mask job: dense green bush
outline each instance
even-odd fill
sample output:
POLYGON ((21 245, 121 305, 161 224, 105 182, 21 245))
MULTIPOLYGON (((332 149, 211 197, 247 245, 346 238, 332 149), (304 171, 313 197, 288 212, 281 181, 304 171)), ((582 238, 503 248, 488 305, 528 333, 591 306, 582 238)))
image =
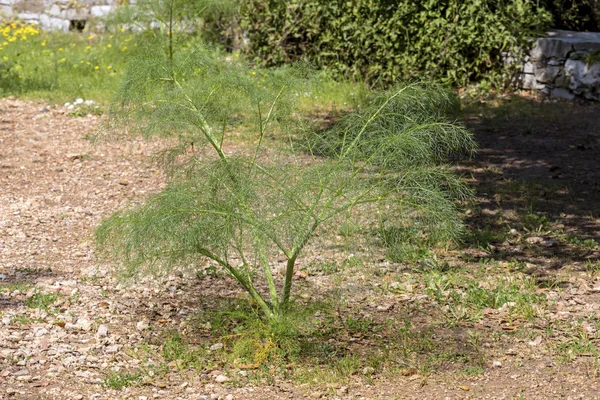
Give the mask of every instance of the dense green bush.
POLYGON ((487 80, 496 85, 502 84, 508 75, 502 60, 502 53, 517 53, 526 41, 547 27, 552 17, 533 0, 468 0, 422 1, 358 0, 354 1, 308 0, 248 0, 240 4, 240 28, 247 34, 248 44, 247 50, 257 61, 267 65, 276 65, 307 59, 321 68, 329 69, 346 78, 364 79, 370 83, 388 84, 403 79, 418 78, 439 79, 447 83, 463 85, 473 81, 487 80))
POLYGON ((560 0, 544 0, 540 3, 543 7, 550 11, 553 17, 553 27, 559 29, 563 29, 581 31, 596 31, 600 32, 600 0, 572 0, 568 1, 560 0))

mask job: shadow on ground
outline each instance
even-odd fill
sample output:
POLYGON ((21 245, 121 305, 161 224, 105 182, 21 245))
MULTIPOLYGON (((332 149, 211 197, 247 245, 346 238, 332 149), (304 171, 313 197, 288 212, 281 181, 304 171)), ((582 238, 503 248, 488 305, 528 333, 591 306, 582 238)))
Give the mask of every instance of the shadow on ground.
POLYGON ((566 102, 514 97, 505 100, 473 105, 464 110, 466 123, 475 133, 481 150, 472 161, 462 163, 461 170, 471 177, 477 192, 477 201, 469 212, 468 221, 472 234, 471 244, 485 247, 490 244, 495 258, 516 259, 542 256, 550 260, 556 268, 568 263, 599 259, 600 225, 600 104, 588 102, 566 102), (523 240, 524 250, 510 251, 510 229, 516 229, 518 236, 553 238, 555 242, 530 243, 523 240))

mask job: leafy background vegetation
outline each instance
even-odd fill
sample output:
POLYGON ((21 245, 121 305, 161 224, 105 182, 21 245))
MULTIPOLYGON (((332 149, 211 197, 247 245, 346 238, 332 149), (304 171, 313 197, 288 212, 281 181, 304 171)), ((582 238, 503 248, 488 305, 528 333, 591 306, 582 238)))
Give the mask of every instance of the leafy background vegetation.
POLYGON ((267 0, 256 0, 241 3, 239 29, 247 34, 249 44, 246 52, 258 62, 271 66, 305 59, 342 77, 363 80, 372 84, 387 84, 408 78, 433 79, 456 85, 465 85, 470 82, 483 80, 498 87, 507 81, 508 71, 502 59, 503 53, 520 54, 530 37, 534 37, 548 27, 551 21, 550 15, 542 8, 536 8, 536 2, 527 0, 479 1, 406 1, 398 2, 367 0, 349 2, 345 1, 297 0, 286 2, 267 0))

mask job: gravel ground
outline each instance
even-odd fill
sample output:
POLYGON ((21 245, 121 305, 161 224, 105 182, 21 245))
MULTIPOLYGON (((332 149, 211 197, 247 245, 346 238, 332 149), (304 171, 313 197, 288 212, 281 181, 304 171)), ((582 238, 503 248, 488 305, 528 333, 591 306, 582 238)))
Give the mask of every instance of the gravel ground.
MULTIPOLYGON (((170 328, 186 332, 186 318, 199 307, 197 297, 232 296, 240 293, 234 283, 226 279, 206 278, 200 281, 174 276, 159 282, 148 280, 125 286, 116 282, 107 266, 99 263, 94 255, 92 244, 93 229, 103 217, 158 190, 165 183, 162 174, 151 162, 151 157, 162 145, 158 142, 126 141, 93 143, 88 139, 100 125, 98 116, 72 117, 65 108, 13 99, 0 99, 0 399, 277 399, 281 398, 398 399, 600 399, 595 357, 581 357, 578 363, 558 364, 542 339, 513 338, 484 344, 491 367, 478 376, 462 375, 451 369, 428 375, 387 376, 368 380, 358 376, 347 385, 328 389, 278 380, 270 384, 246 381, 242 370, 205 371, 179 370, 176 365, 159 378, 120 390, 103 385, 109 371, 127 371, 139 369, 141 361, 131 349, 156 338, 156 330, 147 327, 170 328), (55 299, 50 307, 31 307, 33 300, 55 299), (233 375, 241 377, 242 385, 230 385, 233 375)), ((555 300, 550 319, 573 321, 593 314, 600 319, 600 280, 572 273, 564 288, 548 289, 546 294, 555 300)), ((401 308, 407 302, 420 303, 415 294, 383 296, 369 283, 360 298, 366 311, 375 314, 401 308)), ((491 310, 482 324, 488 333, 502 329, 502 310, 491 310)), ((315 291, 332 283, 322 276, 307 276, 304 287, 315 291)), ((344 281, 343 287, 359 284, 365 277, 359 274, 344 281)), ((531 326, 531 330, 543 332, 544 327, 531 326)), ((589 326, 590 334, 597 332, 595 326, 589 326)))

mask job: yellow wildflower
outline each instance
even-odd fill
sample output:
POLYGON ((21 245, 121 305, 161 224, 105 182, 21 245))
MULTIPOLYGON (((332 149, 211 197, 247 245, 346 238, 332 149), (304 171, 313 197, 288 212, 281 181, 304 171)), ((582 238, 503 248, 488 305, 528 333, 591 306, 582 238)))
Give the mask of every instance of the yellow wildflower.
POLYGON ((113 68, 112 65, 108 65, 107 68, 108 69, 112 69, 113 68))
POLYGON ((100 68, 100 67, 96 65, 94 68, 94 70, 99 70, 100 68))
POLYGON ((110 48, 112 47, 112 44, 107 44, 107 47, 110 48))
POLYGON ((92 47, 88 45, 87 47, 86 45, 86 50, 90 50, 91 48, 92 47))
POLYGON ((127 46, 123 46, 121 50, 123 52, 125 52, 127 50, 127 46))
POLYGON ((60 59, 61 64, 62 63, 66 62, 66 58, 61 58, 63 59, 60 59))
POLYGON ((57 48, 59 49, 57 50, 62 52, 63 50, 63 48, 57 48))

